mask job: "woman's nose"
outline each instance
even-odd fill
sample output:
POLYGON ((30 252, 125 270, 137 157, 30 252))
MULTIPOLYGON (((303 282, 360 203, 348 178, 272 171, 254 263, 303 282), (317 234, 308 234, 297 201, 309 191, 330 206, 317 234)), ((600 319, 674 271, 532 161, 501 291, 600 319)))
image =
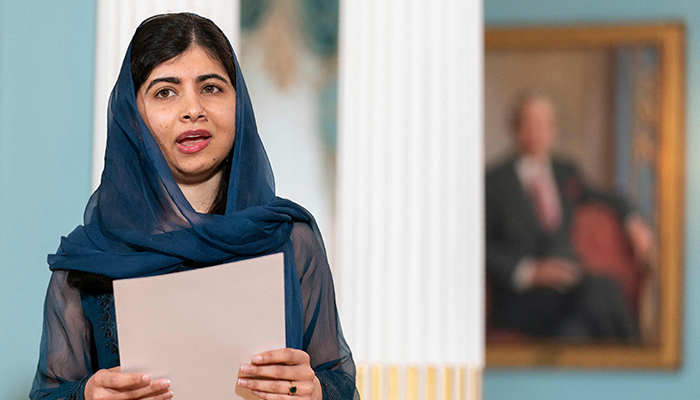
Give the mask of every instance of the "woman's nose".
POLYGON ((198 96, 192 95, 186 95, 184 99, 183 109, 182 109, 180 118, 184 121, 190 121, 195 122, 201 119, 206 121, 206 114, 198 96))

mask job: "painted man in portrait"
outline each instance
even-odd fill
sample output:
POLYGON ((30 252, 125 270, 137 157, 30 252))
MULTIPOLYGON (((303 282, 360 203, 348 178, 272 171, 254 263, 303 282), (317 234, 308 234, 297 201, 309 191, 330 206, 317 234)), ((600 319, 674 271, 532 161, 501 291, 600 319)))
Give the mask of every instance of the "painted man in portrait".
POLYGON ((631 243, 636 259, 648 258, 653 240, 651 232, 647 225, 625 200, 613 195, 602 194, 588 187, 575 165, 555 158, 551 152, 557 136, 557 119, 555 106, 549 98, 540 94, 526 94, 518 100, 513 119, 513 126, 516 154, 486 172, 486 251, 487 273, 490 289, 490 323, 493 327, 537 338, 555 338, 577 340, 608 339, 635 340, 639 339, 639 324, 617 282, 611 278, 588 272, 577 255, 572 244, 572 222, 577 205, 592 201, 604 203, 615 211, 631 243))

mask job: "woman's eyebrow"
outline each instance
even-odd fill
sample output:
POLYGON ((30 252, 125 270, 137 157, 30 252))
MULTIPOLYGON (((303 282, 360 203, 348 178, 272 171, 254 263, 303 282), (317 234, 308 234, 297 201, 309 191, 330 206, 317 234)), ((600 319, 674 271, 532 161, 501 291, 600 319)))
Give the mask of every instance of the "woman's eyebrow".
POLYGON ((209 74, 201 75, 196 78, 196 82, 201 82, 205 81, 209 79, 217 79, 224 82, 224 83, 228 83, 228 82, 225 78, 220 75, 215 73, 213 73, 209 74))
POLYGON ((164 77, 160 78, 157 78, 151 81, 148 86, 146 90, 146 93, 156 84, 160 82, 166 82, 174 84, 180 84, 181 82, 180 78, 174 77, 164 77))

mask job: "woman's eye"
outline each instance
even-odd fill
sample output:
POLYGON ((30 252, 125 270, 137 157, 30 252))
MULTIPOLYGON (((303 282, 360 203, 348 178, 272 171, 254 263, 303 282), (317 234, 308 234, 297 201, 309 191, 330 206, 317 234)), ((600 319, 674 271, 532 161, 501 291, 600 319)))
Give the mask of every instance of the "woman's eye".
POLYGON ((170 97, 174 93, 172 89, 162 89, 158 91, 157 91, 155 95, 155 97, 160 98, 166 98, 170 97))
POLYGON ((208 85, 203 88, 203 92, 208 93, 215 93, 220 91, 220 88, 214 85, 208 85))

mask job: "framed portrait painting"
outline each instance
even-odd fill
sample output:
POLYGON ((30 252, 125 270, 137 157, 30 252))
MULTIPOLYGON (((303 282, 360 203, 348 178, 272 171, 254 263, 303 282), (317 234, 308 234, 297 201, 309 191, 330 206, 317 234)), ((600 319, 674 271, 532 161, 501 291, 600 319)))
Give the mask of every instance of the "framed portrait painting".
POLYGON ((485 34, 485 109, 487 324, 487 366, 498 367, 677 368, 681 362, 684 176, 684 26, 676 23, 634 25, 525 27, 487 27, 485 34))

